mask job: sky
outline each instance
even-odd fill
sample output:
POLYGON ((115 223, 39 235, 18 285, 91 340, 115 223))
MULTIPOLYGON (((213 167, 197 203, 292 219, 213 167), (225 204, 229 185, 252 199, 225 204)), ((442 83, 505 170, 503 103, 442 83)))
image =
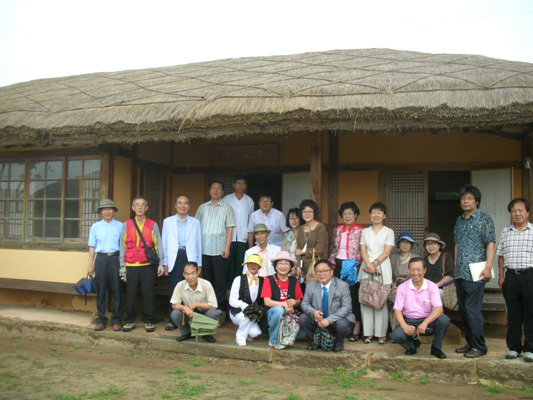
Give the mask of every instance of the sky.
POLYGON ((0 86, 37 79, 97 72, 151 68, 238 57, 282 55, 341 49, 385 48, 433 53, 473 54, 516 61, 533 62, 533 0, 375 0, 371 1, 353 0, 269 0, 208 0, 174 1, 152 0, 0 0, 0 86))

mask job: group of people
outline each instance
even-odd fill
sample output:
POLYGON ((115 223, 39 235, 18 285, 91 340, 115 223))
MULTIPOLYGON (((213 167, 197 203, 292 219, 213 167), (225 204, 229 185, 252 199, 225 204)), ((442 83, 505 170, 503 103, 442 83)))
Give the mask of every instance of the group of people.
MULTIPOLYGON (((310 351, 324 346, 342 352, 344 340, 386 343, 390 325, 390 339, 404 347, 407 355, 415 354, 420 344, 419 335, 434 335, 430 353, 440 359, 447 358, 441 348, 451 320, 443 313, 442 292, 444 286, 455 284, 458 306, 465 329, 466 344, 455 351, 469 358, 479 357, 487 353, 483 327, 482 303, 485 284, 491 277, 491 267, 496 254, 500 271, 499 284, 503 292, 508 312, 507 359, 518 358, 523 352, 525 361, 533 361, 533 227, 529 221, 530 202, 521 198, 513 199, 508 207, 513 223, 502 231, 497 250, 494 224, 490 216, 480 211, 481 193, 476 187, 465 184, 458 193, 463 214, 457 218, 454 230, 455 256, 444 251, 447 245, 436 232, 427 234, 423 242, 426 258, 419 257, 412 250, 417 244, 410 232, 402 232, 395 241, 394 231, 384 225, 388 210, 383 203, 374 203, 369 209, 371 225, 365 229, 356 221, 361 212, 354 202, 343 203, 338 212, 344 222, 335 228, 328 258, 326 226, 318 221, 318 206, 311 200, 303 200, 298 208, 291 208, 286 217, 274 207, 271 195, 260 195, 258 210, 254 211, 254 202, 246 193, 246 178, 238 175, 233 181, 234 193, 225 197, 223 184, 216 180, 209 185, 210 200, 199 207, 195 217, 189 216, 190 198, 185 195, 177 196, 175 206, 177 213, 165 219, 161 237, 156 223, 145 217, 148 206, 146 199, 138 196, 131 205, 136 217, 123 224, 112 218, 117 209, 111 200, 103 200, 98 209, 104 219, 92 226, 89 239, 90 256, 89 273, 95 272, 100 288, 97 298, 98 316, 96 330, 105 329, 107 322, 105 311, 107 287, 113 294, 113 330, 129 331, 135 327, 135 303, 138 286, 143 290, 145 330, 153 331, 154 296, 153 289, 155 276, 168 275, 170 299, 167 330, 180 329, 179 342, 191 338, 189 323, 195 311, 217 320, 226 310, 226 294, 230 282, 229 307, 230 320, 237 325, 236 342, 240 347, 262 333, 269 334, 269 346, 282 350, 280 324, 287 315, 294 316, 301 326, 298 337, 308 336, 310 351), (363 281, 365 286, 373 279, 388 293, 388 300, 382 308, 361 300, 359 293, 363 281), (123 327, 119 276, 127 277, 126 314, 123 327), (161 260, 160 265, 152 264, 146 255, 146 247, 151 247, 161 260), (471 264, 485 262, 473 277, 471 264), (330 333, 335 338, 329 347, 330 333), (522 344, 522 327, 526 338, 522 344)), ((216 340, 211 334, 203 337, 208 343, 216 340)))

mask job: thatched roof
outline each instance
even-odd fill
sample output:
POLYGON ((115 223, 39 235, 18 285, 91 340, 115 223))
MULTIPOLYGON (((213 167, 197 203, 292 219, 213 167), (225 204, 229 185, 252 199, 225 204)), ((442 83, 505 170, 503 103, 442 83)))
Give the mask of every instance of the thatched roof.
POLYGON ((129 143, 153 140, 183 141, 192 138, 212 138, 224 135, 275 134, 308 131, 334 131, 340 133, 356 131, 378 132, 465 128, 486 128, 533 123, 533 64, 493 59, 481 56, 446 54, 432 54, 384 49, 364 49, 308 53, 295 55, 230 59, 159 68, 83 75, 26 82, 0 88, 0 141, 1 145, 42 144, 89 144, 118 142, 129 143))

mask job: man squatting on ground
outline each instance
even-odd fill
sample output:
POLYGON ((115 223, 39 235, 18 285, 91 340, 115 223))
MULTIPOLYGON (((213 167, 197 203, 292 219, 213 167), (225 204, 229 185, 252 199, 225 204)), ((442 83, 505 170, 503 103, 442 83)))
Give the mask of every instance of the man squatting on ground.
MULTIPOLYGON (((171 318, 174 325, 179 327, 181 335, 177 340, 184 341, 191 338, 191 334, 190 321, 193 317, 194 312, 202 314, 212 319, 217 320, 222 311, 217 309, 217 299, 212 286, 209 281, 199 278, 199 269, 196 262, 189 262, 185 264, 183 275, 185 279, 178 283, 170 300, 173 310, 171 314, 171 318)), ((204 335, 203 339, 211 344, 217 341, 212 335, 204 335)))

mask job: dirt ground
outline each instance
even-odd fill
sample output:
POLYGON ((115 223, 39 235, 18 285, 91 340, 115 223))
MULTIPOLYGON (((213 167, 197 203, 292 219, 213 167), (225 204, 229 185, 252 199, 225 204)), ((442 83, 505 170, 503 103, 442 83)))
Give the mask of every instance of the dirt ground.
POLYGON ((467 399, 491 398, 496 399, 533 399, 533 388, 500 388, 495 386, 444 384, 439 384, 424 378, 416 381, 408 381, 398 372, 386 378, 371 375, 364 370, 346 370, 340 364, 335 370, 311 370, 300 367, 294 369, 274 367, 270 364, 173 354, 128 348, 93 346, 60 341, 52 336, 35 338, 5 331, 0 333, 0 399, 7 399, 182 399, 317 399, 440 399, 444 398, 467 399))

